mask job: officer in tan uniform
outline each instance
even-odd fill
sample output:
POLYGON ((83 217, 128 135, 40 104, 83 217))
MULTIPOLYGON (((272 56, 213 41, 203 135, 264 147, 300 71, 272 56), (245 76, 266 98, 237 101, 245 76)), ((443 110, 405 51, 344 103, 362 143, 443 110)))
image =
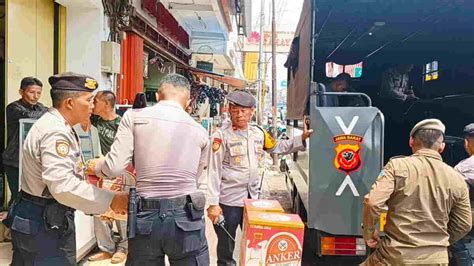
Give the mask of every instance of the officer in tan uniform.
POLYGON ((384 168, 369 193, 365 196, 363 212, 363 224, 364 238, 368 246, 376 249, 362 265, 403 265, 407 264, 426 265, 448 265, 448 246, 460 239, 471 230, 472 220, 468 189, 461 174, 443 162, 440 154, 445 147, 444 140, 445 127, 442 122, 436 119, 426 119, 415 125, 410 134, 409 144, 414 154, 407 157, 393 157, 384 168), (380 238, 375 226, 380 214, 385 206, 388 206, 387 221, 385 228, 385 237, 380 238))
POLYGON ((104 212, 110 207, 118 212, 125 212, 127 207, 127 193, 115 193, 97 188, 85 182, 84 163, 78 137, 72 127, 76 124, 85 120, 90 116, 92 108, 92 93, 97 87, 97 81, 87 76, 71 73, 65 73, 50 77, 49 81, 52 87, 51 94, 53 105, 32 127, 27 136, 23 147, 21 185, 20 195, 10 210, 7 220, 7 225, 11 228, 13 247, 13 258, 12 265, 76 265, 76 255, 74 213, 75 208, 90 214, 99 214, 104 212))
MULTIPOLYGON (((305 128, 303 135, 277 142, 270 138, 268 134, 258 127, 248 124, 254 113, 255 99, 251 94, 245 91, 235 91, 226 96, 230 104, 229 109, 231 124, 222 127, 213 134, 212 141, 212 149, 210 161, 210 171, 208 185, 208 216, 215 224, 220 214, 226 219, 225 226, 234 239, 237 227, 242 225, 243 213, 243 200, 249 198, 257 198, 259 183, 258 164, 264 160, 264 152, 286 154, 305 150, 305 141, 313 131, 305 128)), ((214 228, 218 238, 217 252, 218 260, 218 265, 236 265, 232 256, 235 244, 224 231, 223 229, 215 225, 214 228)))

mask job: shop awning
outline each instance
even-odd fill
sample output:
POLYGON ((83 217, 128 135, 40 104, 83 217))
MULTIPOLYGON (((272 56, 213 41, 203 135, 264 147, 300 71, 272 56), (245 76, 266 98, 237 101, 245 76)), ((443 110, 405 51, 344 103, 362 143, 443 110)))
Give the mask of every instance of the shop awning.
POLYGON ((246 81, 244 80, 229 76, 200 69, 188 66, 184 66, 184 69, 185 68, 192 72, 196 74, 204 77, 208 77, 215 80, 229 85, 233 87, 241 89, 246 87, 246 81))

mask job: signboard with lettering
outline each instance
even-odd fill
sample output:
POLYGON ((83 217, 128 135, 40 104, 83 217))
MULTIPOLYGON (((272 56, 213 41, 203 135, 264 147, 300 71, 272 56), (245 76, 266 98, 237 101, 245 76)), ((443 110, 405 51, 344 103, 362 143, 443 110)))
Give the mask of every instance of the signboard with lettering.
MULTIPOLYGON (((293 32, 282 32, 278 31, 280 32, 276 32, 276 42, 275 40, 276 48, 276 53, 289 53, 291 46, 295 33, 293 32)), ((260 37, 260 33, 255 31, 250 34, 250 36, 244 39, 243 50, 245 52, 258 52, 259 50, 260 37)), ((265 31, 263 37, 263 52, 271 52, 272 48, 272 31, 265 31)))
POLYGON ((285 265, 292 266, 301 265, 302 255, 302 249, 304 234, 304 224, 298 215, 281 213, 282 212, 244 210, 245 215, 241 246, 240 259, 242 265, 285 265))
POLYGON ((213 63, 202 61, 197 61, 196 64, 196 68, 203 70, 205 70, 211 72, 213 71, 213 63))

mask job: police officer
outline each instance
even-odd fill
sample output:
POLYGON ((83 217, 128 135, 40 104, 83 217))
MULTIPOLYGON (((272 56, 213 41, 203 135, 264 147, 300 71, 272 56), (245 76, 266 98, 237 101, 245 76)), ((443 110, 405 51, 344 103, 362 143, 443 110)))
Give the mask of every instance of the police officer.
POLYGON ((102 177, 114 177, 121 173, 133 158, 137 176, 137 192, 140 197, 136 226, 136 236, 129 239, 129 252, 126 265, 165 265, 164 256, 168 256, 171 265, 209 265, 209 255, 205 231, 204 213, 205 195, 197 190, 198 178, 207 165, 209 148, 209 138, 206 130, 185 111, 190 102, 190 84, 186 78, 178 74, 169 74, 162 79, 157 94, 158 103, 154 106, 140 109, 131 109, 124 114, 110 152, 103 159, 96 161, 95 172, 102 177))
MULTIPOLYGON (((229 109, 231 124, 218 129, 212 136, 212 149, 210 161, 210 172, 208 186, 208 217, 216 224, 220 215, 224 215, 226 221, 225 226, 226 230, 235 238, 237 226, 242 226, 243 214, 243 200, 249 198, 257 198, 259 183, 258 166, 264 159, 264 152, 286 154, 305 150, 305 141, 313 131, 306 129, 306 124, 302 135, 284 141, 276 142, 265 132, 256 126, 248 125, 254 113, 256 101, 252 95, 245 91, 234 91, 227 96, 230 105, 229 109)), ((215 225, 214 228, 218 238, 217 252, 218 260, 218 265, 236 265, 232 256, 235 244, 229 237, 223 229, 215 225)))
POLYGON ((31 128, 23 146, 21 185, 20 195, 10 210, 6 225, 11 226, 13 247, 13 258, 12 265, 76 265, 76 255, 74 213, 74 208, 90 214, 99 214, 104 212, 110 207, 119 212, 126 212, 127 202, 127 193, 115 193, 99 189, 89 184, 84 181, 84 165, 79 140, 72 126, 87 119, 92 109, 92 93, 97 87, 97 82, 88 76, 71 73, 65 73, 50 77, 49 81, 52 87, 51 94, 53 105, 31 128))
POLYGON ((469 156, 468 158, 462 161, 455 166, 455 169, 459 171, 465 178, 466 182, 470 185, 474 187, 474 123, 471 123, 464 128, 464 147, 469 156))
POLYGON ((396 157, 391 159, 384 168, 370 191, 365 197, 363 211, 363 232, 367 245, 372 248, 377 248, 364 263, 364 265, 396 265, 413 264, 448 265, 448 254, 447 247, 461 238, 471 230, 472 221, 468 190, 462 176, 455 170, 443 162, 440 154, 445 147, 444 138, 445 126, 439 119, 426 119, 416 124, 410 133, 409 144, 414 154, 407 157, 396 157), (384 206, 388 206, 387 221, 385 228, 385 237, 381 240, 375 226, 381 212, 384 206))
MULTIPOLYGON (((464 129, 464 145, 465 149, 469 156, 468 158, 462 161, 455 166, 456 171, 457 170, 464 176, 465 180, 469 185, 471 197, 471 203, 474 198, 472 197, 474 186, 474 123, 467 125, 464 129)), ((466 247, 465 243, 470 242, 469 237, 465 237, 450 246, 450 250, 452 255, 452 258, 449 265, 464 266, 472 266, 472 261, 471 254, 466 247)))

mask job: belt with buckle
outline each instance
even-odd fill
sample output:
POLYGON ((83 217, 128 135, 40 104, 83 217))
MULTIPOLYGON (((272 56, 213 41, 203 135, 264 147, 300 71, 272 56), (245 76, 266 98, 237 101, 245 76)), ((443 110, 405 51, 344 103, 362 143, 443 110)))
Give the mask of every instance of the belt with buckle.
POLYGON ((185 207, 188 200, 187 201, 188 196, 180 196, 182 197, 172 198, 161 199, 151 198, 141 198, 139 204, 139 209, 143 211, 156 210, 160 210, 162 206, 163 207, 170 209, 181 209, 185 207))
POLYGON ((53 203, 58 202, 53 198, 46 198, 35 196, 25 192, 23 190, 21 191, 20 192, 21 196, 20 194, 21 199, 23 199, 31 202, 37 205, 44 207, 53 203))

